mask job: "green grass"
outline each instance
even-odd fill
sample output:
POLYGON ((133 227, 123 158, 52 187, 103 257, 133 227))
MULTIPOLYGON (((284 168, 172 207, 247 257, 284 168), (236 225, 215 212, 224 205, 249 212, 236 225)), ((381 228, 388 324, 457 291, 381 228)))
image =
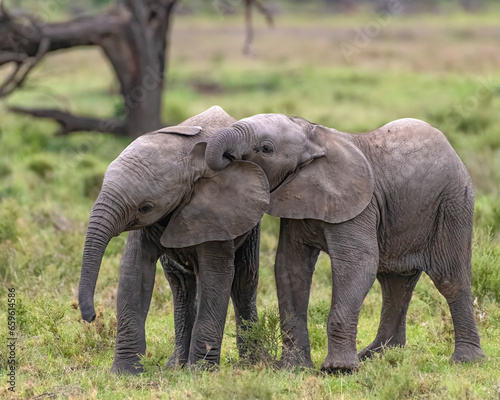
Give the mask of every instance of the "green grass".
MULTIPOLYGON (((127 235, 113 239, 106 252, 96 291, 97 319, 92 325, 80 321, 76 298, 87 217, 107 166, 130 141, 96 133, 56 137, 54 123, 3 113, 0 128, 0 278, 1 320, 6 321, 7 288, 17 289, 17 398, 128 399, 132 398, 215 399, 366 398, 498 399, 500 395, 500 134, 500 76, 497 70, 497 37, 492 14, 456 14, 445 19, 427 15, 396 18, 349 64, 343 57, 338 44, 343 40, 352 41, 352 27, 363 27, 371 15, 318 17, 313 25, 309 16, 281 16, 274 31, 258 24, 254 58, 241 56, 242 32, 241 17, 179 17, 175 22, 163 119, 172 125, 217 103, 237 118, 268 111, 295 114, 347 132, 366 132, 399 117, 415 117, 429 121, 444 131, 470 171, 477 191, 473 251, 473 288, 475 314, 487 360, 479 364, 457 365, 448 361, 453 351, 453 327, 446 302, 425 275, 418 283, 408 313, 408 345, 362 363, 357 374, 330 377, 317 371, 326 355, 326 322, 330 301, 330 269, 328 257, 321 255, 314 275, 309 314, 309 329, 315 370, 275 370, 277 302, 273 270, 279 222, 267 215, 263 222, 258 308, 264 324, 249 333, 251 339, 257 339, 263 356, 255 367, 239 361, 235 341, 234 312, 229 308, 220 367, 217 371, 165 370, 162 366, 174 349, 172 296, 160 267, 157 271, 157 281, 146 328, 148 349, 143 361, 146 372, 136 377, 117 377, 109 374, 113 356, 116 328, 115 306, 119 263, 127 235)), ((120 116, 120 107, 111 71, 96 50, 83 50, 48 57, 28 81, 26 89, 9 98, 9 104, 65 107, 81 113, 120 116)), ((377 333, 381 304, 381 288, 376 282, 361 309, 357 341, 358 349, 368 345, 377 333)), ((8 352, 0 350, 0 374, 5 377, 8 352)), ((0 349, 6 349, 7 324, 0 325, 0 349)), ((0 396, 8 395, 6 381, 0 385, 0 396)))

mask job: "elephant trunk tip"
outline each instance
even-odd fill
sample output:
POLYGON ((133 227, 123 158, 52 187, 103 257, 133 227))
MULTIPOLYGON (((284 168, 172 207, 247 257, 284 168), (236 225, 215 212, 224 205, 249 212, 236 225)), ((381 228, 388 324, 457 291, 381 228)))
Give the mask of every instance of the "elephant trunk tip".
POLYGON ((209 141, 206 151, 206 162, 208 167, 213 170, 216 171, 222 170, 228 166, 231 161, 233 157, 227 153, 221 150, 218 145, 214 146, 209 141))
POLYGON ((84 299, 80 298, 79 301, 79 306, 81 314, 82 317, 85 321, 90 323, 94 321, 96 317, 95 309, 94 308, 93 301, 89 303, 89 302, 84 299))
POLYGON ((81 315, 84 320, 89 323, 93 322, 95 320, 96 316, 96 314, 93 308, 93 307, 90 309, 82 309, 81 307, 81 315))
POLYGON ((215 171, 224 170, 222 169, 226 168, 228 164, 229 166, 230 160, 228 157, 222 156, 220 159, 216 160, 207 160, 207 164, 209 168, 215 171))
POLYGON ((230 126, 232 127, 222 129, 219 131, 208 141, 205 154, 206 161, 209 168, 213 170, 221 170, 227 167, 231 161, 242 159, 244 146, 247 141, 243 128, 236 125, 230 126))

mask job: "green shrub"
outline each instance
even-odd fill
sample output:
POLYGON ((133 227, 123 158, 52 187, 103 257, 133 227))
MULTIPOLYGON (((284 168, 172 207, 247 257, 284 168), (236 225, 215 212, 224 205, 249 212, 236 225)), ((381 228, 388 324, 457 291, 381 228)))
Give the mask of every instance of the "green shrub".
POLYGON ((97 198, 101 189, 104 177, 104 172, 94 171, 85 175, 83 179, 83 195, 87 198, 94 200, 97 198))
POLYGON ((19 209, 17 204, 14 199, 5 199, 0 201, 0 242, 10 241, 14 242, 17 238, 18 233, 17 230, 17 220, 19 216, 19 209))
POLYGON ((483 229, 488 231, 494 236, 500 232, 500 199, 496 198, 492 196, 482 195, 484 196, 478 196, 475 201, 475 210, 474 217, 475 227, 483 229))
POLYGON ((278 310, 274 308, 270 308, 263 311, 259 316, 258 322, 244 321, 243 328, 240 332, 240 336, 242 340, 241 347, 244 352, 248 354, 249 359, 240 360, 240 363, 245 364, 250 360, 257 362, 261 362, 268 365, 276 365, 279 358, 281 346, 280 320, 278 310))
POLYGON ((41 178, 46 179, 51 177, 54 170, 54 165, 52 160, 50 156, 43 154, 34 156, 29 162, 28 165, 28 169, 34 172, 41 178))
POLYGON ((486 298, 491 298, 500 301, 500 273, 499 269, 500 261, 500 244, 493 241, 488 235, 476 231, 473 247, 472 258, 472 289, 473 295, 481 299, 486 298))
POLYGON ((92 155, 88 154, 84 154, 79 157, 77 164, 78 169, 93 169, 102 162, 99 161, 101 160, 95 159, 97 158, 92 155))
POLYGON ((8 176, 12 173, 12 169, 11 168, 6 162, 2 161, 0 161, 0 179, 6 178, 8 176))

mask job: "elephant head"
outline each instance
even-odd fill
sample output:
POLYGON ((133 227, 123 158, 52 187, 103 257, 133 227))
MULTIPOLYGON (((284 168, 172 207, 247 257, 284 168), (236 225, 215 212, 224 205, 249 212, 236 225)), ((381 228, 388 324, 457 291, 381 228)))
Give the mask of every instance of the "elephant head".
POLYGON ((222 129, 209 139, 206 151, 207 166, 215 170, 223 169, 234 160, 248 160, 260 166, 267 176, 271 189, 270 205, 268 213, 278 217, 296 219, 317 219, 332 223, 339 223, 349 220, 363 211, 372 199, 374 187, 373 171, 368 160, 360 149, 355 144, 351 135, 318 125, 297 117, 290 117, 280 114, 260 114, 239 121, 228 128, 222 129))
POLYGON ((185 121, 178 126, 170 127, 141 136, 129 145, 108 167, 100 193, 91 210, 84 248, 79 293, 79 303, 83 319, 89 322, 95 320, 94 301, 94 292, 102 258, 109 241, 124 231, 139 229, 155 224, 162 230, 160 244, 168 248, 178 248, 191 246, 209 241, 231 240, 251 230, 258 222, 268 207, 269 199, 269 189, 266 177, 257 165, 244 161, 219 171, 213 171, 208 168, 205 161, 206 140, 216 131, 236 121, 217 106, 185 121))

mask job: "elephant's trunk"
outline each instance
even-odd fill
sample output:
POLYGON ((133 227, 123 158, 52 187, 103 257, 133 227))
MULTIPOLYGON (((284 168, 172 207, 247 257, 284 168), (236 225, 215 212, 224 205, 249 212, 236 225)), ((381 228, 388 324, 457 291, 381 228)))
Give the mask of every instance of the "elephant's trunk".
POLYGON ((222 129, 209 139, 205 154, 208 167, 214 170, 222 170, 234 159, 241 159, 242 155, 249 144, 250 140, 250 135, 248 129, 243 124, 239 123, 227 128, 222 129))
POLYGON ((91 322, 95 319, 94 300, 94 293, 102 259, 106 248, 112 237, 120 234, 124 228, 122 220, 119 215, 116 205, 107 200, 103 200, 101 196, 94 205, 91 211, 82 260, 82 265, 79 289, 79 305, 82 317, 86 322, 91 322))

